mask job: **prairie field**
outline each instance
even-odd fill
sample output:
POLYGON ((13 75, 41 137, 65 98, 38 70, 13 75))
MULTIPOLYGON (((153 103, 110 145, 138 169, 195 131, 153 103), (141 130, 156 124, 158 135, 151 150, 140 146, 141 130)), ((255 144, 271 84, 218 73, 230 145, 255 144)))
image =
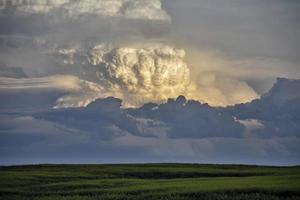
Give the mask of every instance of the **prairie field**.
POLYGON ((233 165, 209 165, 187 164, 134 164, 130 165, 43 165, 0 167, 0 200, 136 200, 194 200, 198 199, 211 200, 279 200, 283 199, 292 200, 300 200, 300 167, 271 167, 255 166, 233 165))

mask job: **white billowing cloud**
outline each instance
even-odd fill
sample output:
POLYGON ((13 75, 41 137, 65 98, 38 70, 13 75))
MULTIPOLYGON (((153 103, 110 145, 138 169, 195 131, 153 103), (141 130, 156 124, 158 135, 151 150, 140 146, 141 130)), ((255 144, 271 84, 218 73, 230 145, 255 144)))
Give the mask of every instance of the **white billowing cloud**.
POLYGON ((92 15, 104 17, 118 17, 130 19, 159 20, 168 21, 171 19, 162 8, 161 0, 94 0, 47 0, 49 1, 41 0, 30 0, 29 3, 21 0, 14 3, 18 11, 22 14, 44 14, 48 16, 53 16, 60 15, 66 19, 77 19, 85 15, 92 15))
POLYGON ((58 53, 62 59, 60 64, 65 64, 73 66, 84 66, 85 73, 96 68, 94 75, 96 82, 104 86, 106 91, 115 95, 113 96, 123 99, 125 106, 138 106, 148 102, 161 102, 165 101, 169 98, 175 98, 182 94, 190 98, 194 98, 195 87, 190 80, 190 72, 184 60, 186 51, 161 44, 151 45, 149 46, 139 47, 130 47, 110 48, 105 45, 100 45, 90 49, 60 49, 58 53))
MULTIPOLYGON (((51 16, 77 20, 82 17, 91 16, 93 22, 83 20, 81 24, 90 24, 86 30, 80 26, 67 30, 61 30, 54 34, 53 40, 47 37, 51 34, 53 29, 49 29, 49 34, 43 36, 45 42, 32 45, 40 47, 37 49, 21 48, 17 51, 11 51, 3 54, 2 62, 10 66, 21 66, 28 75, 39 76, 46 76, 54 74, 69 74, 77 76, 81 79, 94 82, 104 88, 105 92, 123 100, 124 106, 138 106, 150 102, 160 103, 165 101, 169 98, 175 98, 182 94, 188 98, 202 101, 214 106, 222 106, 248 102, 258 97, 257 93, 245 82, 236 77, 231 77, 222 71, 223 67, 223 61, 216 57, 212 59, 202 52, 196 51, 198 60, 193 63, 193 57, 188 55, 188 65, 185 61, 185 51, 174 47, 160 44, 154 44, 150 42, 146 45, 137 45, 131 42, 142 43, 137 26, 147 33, 153 31, 155 36, 158 31, 151 26, 147 27, 137 25, 134 19, 147 20, 163 21, 169 21, 170 17, 164 11, 160 0, 56 0, 42 1, 32 0, 30 4, 19 5, 16 10, 24 14, 42 14, 47 16, 46 21, 52 20, 51 16), (62 56, 61 64, 69 66, 59 71, 53 61, 57 59, 57 55, 59 61, 62 56), (124 23, 120 20, 112 21, 111 17, 121 19, 133 19, 133 23, 124 23), (54 57, 48 57, 49 46, 55 49, 54 57), (89 48, 85 47, 97 43, 104 43, 113 45, 100 45, 89 48), (106 22, 116 21, 105 26, 106 22), (32 61, 31 57, 38 57, 32 61), (97 19, 93 16, 102 16, 97 19), (97 38, 95 42, 92 38, 97 38)), ((99 96, 97 89, 95 94, 69 96, 59 100, 59 106, 75 106, 71 99, 76 98, 75 102, 79 101, 79 96, 84 96, 84 106, 88 103, 87 97, 92 97, 90 101, 94 100, 94 96, 99 96)), ((160 43, 162 39, 156 38, 152 40, 160 43)), ((64 27, 68 29, 67 22, 64 27)), ((158 25, 157 29, 163 28, 158 25)))
MULTIPOLYGON (((149 102, 160 103, 164 102, 169 98, 176 98, 180 95, 185 95, 187 98, 201 100, 211 100, 206 98, 206 94, 199 91, 204 91, 203 88, 197 90, 196 86, 191 80, 190 71, 185 61, 185 52, 184 50, 161 44, 157 44, 135 45, 116 48, 102 44, 89 48, 78 47, 57 49, 53 54, 54 58, 58 61, 58 65, 64 66, 66 70, 66 74, 72 74, 77 76, 65 75, 48 76, 40 78, 15 79, 9 78, 0 78, 0 89, 12 90, 23 89, 55 89, 67 91, 67 95, 63 96, 57 100, 56 108, 65 107, 78 107, 85 106, 96 99, 109 96, 113 96, 123 100, 123 106, 129 107, 134 106, 140 106, 149 102)), ((214 101, 206 101, 210 103, 214 101)))
MULTIPOLYGON (((216 72, 212 66, 210 71, 209 67, 218 61, 218 57, 208 59, 203 56, 202 62, 192 63, 187 64, 185 50, 160 43, 147 43, 145 44, 134 44, 117 47, 105 44, 101 44, 87 48, 80 45, 72 45, 72 47, 58 48, 54 50, 45 49, 39 58, 43 58, 38 63, 31 63, 30 56, 24 57, 16 53, 11 59, 13 66, 18 66, 24 63, 30 67, 32 64, 33 72, 43 71, 47 71, 47 67, 54 74, 66 74, 73 75, 71 79, 75 79, 78 81, 71 81, 70 78, 63 78, 69 81, 54 81, 48 77, 42 80, 42 85, 39 79, 28 79, 30 88, 37 87, 49 86, 49 80, 51 84, 60 84, 64 83, 64 89, 67 83, 77 83, 81 81, 85 86, 88 85, 89 89, 85 90, 74 90, 67 96, 62 97, 58 101, 58 107, 68 107, 85 106, 98 97, 105 97, 109 95, 123 100, 123 106, 129 107, 134 106, 139 106, 149 102, 160 103, 164 102, 169 98, 176 98, 180 95, 184 95, 189 99, 197 100, 208 103, 213 106, 224 106, 248 102, 258 97, 257 93, 245 82, 234 77, 226 76, 216 72), (46 67, 42 64, 46 62, 46 67), (32 86, 34 82, 37 86, 32 86)), ((14 84, 5 84, 9 79, 1 79, 3 87, 26 87, 27 83, 23 79, 19 80, 14 80, 14 84)), ((49 76, 46 72, 37 76, 49 76)))
POLYGON ((184 95, 189 99, 193 99, 209 103, 214 106, 221 106, 247 102, 258 97, 255 91, 243 81, 226 77, 220 77, 211 72, 201 72, 196 79, 194 77, 195 73, 194 68, 190 70, 185 60, 185 50, 172 47, 164 44, 154 43, 149 43, 141 45, 135 45, 116 47, 105 44, 101 44, 88 48, 80 46, 76 46, 65 48, 58 48, 48 53, 58 62, 57 65, 63 67, 66 74, 72 74, 76 76, 52 76, 44 78, 20 79, 21 80, 2 78, 0 87, 21 88, 47 87, 62 88, 69 90, 68 95, 64 96, 57 100, 57 108, 62 107, 76 107, 85 106, 96 99, 109 96, 113 96, 123 100, 123 106, 128 107, 132 107, 140 106, 149 102, 160 103, 164 102, 169 98, 176 98, 180 95, 184 95))

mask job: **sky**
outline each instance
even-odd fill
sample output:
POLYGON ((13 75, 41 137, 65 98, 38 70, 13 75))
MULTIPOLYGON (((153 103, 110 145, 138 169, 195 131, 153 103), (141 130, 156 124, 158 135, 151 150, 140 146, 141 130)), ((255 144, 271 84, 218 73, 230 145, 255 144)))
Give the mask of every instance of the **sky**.
POLYGON ((167 162, 222 163, 275 165, 299 165, 300 101, 300 46, 298 38, 300 34, 299 16, 300 2, 296 0, 227 0, 82 0, 76 1, 66 0, 32 1, 28 4, 21 1, 15 2, 3 0, 0 9, 0 165, 51 163, 122 163, 167 162))

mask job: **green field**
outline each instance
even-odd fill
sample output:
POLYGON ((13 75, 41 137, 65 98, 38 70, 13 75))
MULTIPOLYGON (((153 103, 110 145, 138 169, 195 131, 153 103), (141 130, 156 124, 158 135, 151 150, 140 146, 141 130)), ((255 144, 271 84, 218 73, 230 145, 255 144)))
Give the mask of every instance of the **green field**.
POLYGON ((0 167, 0 200, 7 200, 107 200, 125 200, 129 199, 150 200, 182 200, 186 199, 225 200, 241 200, 254 199, 277 200, 281 199, 300 200, 300 167, 265 167, 233 165, 209 165, 175 164, 145 164, 141 165, 44 165, 34 166, 0 167))

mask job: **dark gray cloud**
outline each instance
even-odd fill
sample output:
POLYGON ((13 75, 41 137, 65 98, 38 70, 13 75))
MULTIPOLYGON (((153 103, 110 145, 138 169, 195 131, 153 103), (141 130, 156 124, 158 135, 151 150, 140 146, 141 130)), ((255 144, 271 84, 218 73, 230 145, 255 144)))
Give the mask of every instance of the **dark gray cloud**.
POLYGON ((139 109, 128 110, 134 116, 145 118, 155 119, 164 122, 170 129, 167 133, 169 138, 193 138, 216 137, 241 137, 244 127, 234 119, 231 115, 227 115, 227 113, 221 112, 218 109, 211 107, 207 104, 202 104, 196 101, 188 101, 182 96, 174 100, 170 99, 166 104, 156 105, 147 104, 139 109))
POLYGON ((99 137, 115 137, 115 132, 128 133, 138 136, 145 137, 158 137, 181 138, 198 138, 221 137, 242 137, 244 127, 231 116, 207 105, 194 101, 186 101, 184 97, 179 97, 176 101, 170 99, 167 104, 158 105, 148 104, 138 109, 125 110, 121 109, 121 100, 110 98, 101 100, 97 100, 89 105, 85 108, 72 108, 52 111, 36 115, 38 118, 47 120, 62 124, 67 126, 88 132, 92 132, 99 135, 99 137))
POLYGON ((14 164, 51 163, 100 163, 125 162, 143 159, 144 154, 141 148, 139 153, 135 147, 123 147, 106 140, 99 139, 99 137, 95 137, 92 133, 85 132, 63 126, 62 125, 47 121, 34 119, 30 116, 10 115, 1 115, 0 118, 0 165, 14 164))
POLYGON ((299 164, 299 138, 292 137, 263 139, 255 138, 209 138, 196 139, 180 138, 163 138, 136 136, 129 134, 124 134, 116 136, 111 139, 102 139, 89 132, 84 132, 69 128, 55 123, 42 120, 37 120, 30 117, 10 116, 1 116, 1 121, 8 124, 8 120, 12 125, 9 127, 1 128, 0 132, 1 142, 0 153, 1 157, 0 164, 21 164, 44 163, 107 163, 140 162, 189 162, 212 163, 233 163, 256 164, 291 165, 299 164), (2 121, 6 118, 7 121, 2 121))
POLYGON ((261 98, 250 103, 226 108, 216 108, 194 101, 188 101, 182 96, 175 100, 170 99, 167 103, 159 105, 155 104, 147 104, 140 108, 134 109, 121 109, 121 100, 114 98, 99 99, 84 108, 49 109, 45 111, 25 112, 21 109, 17 112, 2 114, 0 118, 1 164, 36 163, 44 162, 67 163, 139 162, 189 162, 234 163, 288 165, 299 163, 299 102, 299 80, 278 79, 278 81, 270 91, 261 98))
POLYGON ((22 68, 18 67, 14 67, 0 66, 0 77, 17 78, 27 78, 27 76, 23 70, 22 68))
POLYGON ((6 91, 0 90, 0 109, 1 113, 6 112, 23 112, 27 111, 34 112, 51 109, 56 105, 56 100, 64 94, 66 93, 62 91, 53 90, 49 89, 43 89, 24 90, 20 89, 22 90, 15 90, 11 91, 7 90, 6 91))
POLYGON ((236 116, 237 118, 242 120, 253 119, 259 120, 264 127, 254 132, 259 136, 270 137, 279 136, 283 137, 292 136, 299 137, 300 131, 300 89, 300 80, 291 80, 283 78, 279 78, 275 84, 270 91, 261 97, 261 98, 250 103, 237 105, 229 108, 225 108, 225 112, 231 112, 233 116, 236 116))

